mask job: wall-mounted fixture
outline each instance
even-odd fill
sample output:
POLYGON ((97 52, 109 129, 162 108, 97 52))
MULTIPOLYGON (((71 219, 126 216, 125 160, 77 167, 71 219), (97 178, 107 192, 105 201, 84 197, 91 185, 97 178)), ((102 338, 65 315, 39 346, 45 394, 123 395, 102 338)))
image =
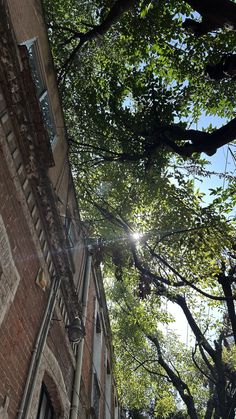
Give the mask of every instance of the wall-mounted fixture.
POLYGON ((68 331, 68 335, 70 342, 77 343, 78 343, 83 339, 85 335, 85 331, 84 326, 81 321, 79 317, 75 317, 73 321, 72 321, 70 325, 66 326, 66 328, 68 331))
POLYGON ((40 268, 38 272, 36 280, 36 284, 44 291, 46 290, 47 284, 47 279, 45 274, 43 270, 40 268))

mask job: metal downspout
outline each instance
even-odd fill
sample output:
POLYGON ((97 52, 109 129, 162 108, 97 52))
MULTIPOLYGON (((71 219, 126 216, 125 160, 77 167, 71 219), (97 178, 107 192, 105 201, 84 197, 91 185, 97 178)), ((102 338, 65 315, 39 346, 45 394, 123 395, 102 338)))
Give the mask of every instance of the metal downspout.
POLYGON ((18 412, 17 419, 28 419, 29 412, 36 380, 38 369, 43 352, 46 341, 49 328, 56 301, 57 292, 60 285, 60 281, 54 276, 44 314, 38 334, 36 342, 34 347, 30 365, 25 385, 24 392, 22 398, 20 407, 18 412))
MULTIPOLYGON (((76 358, 76 368, 74 378, 73 388, 72 401, 70 419, 78 419, 79 402, 79 398, 81 379, 82 364, 84 344, 84 339, 82 339, 78 346, 76 358)), ((89 288, 91 268, 92 257, 90 253, 87 257, 85 274, 84 277, 84 283, 82 301, 82 317, 85 324, 85 320, 86 322, 87 307, 89 288)))

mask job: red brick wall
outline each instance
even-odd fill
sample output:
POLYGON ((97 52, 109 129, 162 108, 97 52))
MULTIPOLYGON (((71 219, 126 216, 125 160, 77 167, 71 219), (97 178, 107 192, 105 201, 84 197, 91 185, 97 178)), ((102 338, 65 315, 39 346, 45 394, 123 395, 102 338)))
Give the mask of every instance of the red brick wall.
POLYGON ((35 280, 39 267, 39 263, 34 245, 20 203, 17 198, 17 193, 6 164, 3 158, 2 150, 0 148, 0 212, 3 218, 12 250, 13 258, 21 279, 13 302, 4 319, 0 329, 0 405, 7 394, 10 396, 9 415, 10 419, 16 418, 16 413, 20 402, 32 352, 33 344, 35 340, 43 313, 46 299, 46 294, 36 286, 35 280))
POLYGON ((57 360, 61 370, 69 399, 71 399, 73 381, 74 373, 74 368, 72 362, 71 356, 67 347, 65 344, 66 335, 65 326, 63 322, 56 319, 57 317, 55 312, 53 316, 56 320, 52 320, 52 325, 49 332, 47 340, 47 344, 55 356, 57 360))
MULTIPOLYGON (((0 327, 0 407, 6 395, 10 397, 9 414, 9 419, 15 419, 19 407, 30 362, 32 355, 32 351, 40 326, 46 303, 48 296, 48 292, 44 293, 35 283, 36 276, 40 265, 27 223, 24 216, 20 203, 17 198, 17 192, 3 157, 2 151, 0 148, 0 212, 3 218, 7 232, 15 264, 21 279, 17 289, 15 297, 0 327)), ((67 347, 63 343, 65 340, 65 331, 62 324, 55 320, 52 323, 47 341, 48 345, 54 354, 60 366, 69 398, 71 395, 74 372, 71 356, 67 347)))
MULTIPOLYGON (((15 263, 21 279, 13 302, 3 321, 0 330, 0 406, 7 394, 10 398, 9 413, 9 419, 15 419, 19 407, 36 337, 40 326, 45 306, 48 296, 48 292, 44 293, 36 284, 35 280, 40 264, 27 222, 25 218, 15 185, 3 156, 2 150, 0 148, 0 211, 6 227, 15 263)), ((94 281, 91 274, 86 319, 86 333, 84 347, 82 374, 83 383, 81 387, 83 394, 82 398, 86 401, 87 408, 90 408, 92 384, 92 367, 95 305, 96 293, 94 281)), ((65 383, 68 397, 71 397, 74 370, 68 348, 63 343, 65 339, 65 331, 62 324, 54 320, 52 323, 47 341, 48 345, 54 354, 59 364, 65 383)), ((103 343, 101 358, 101 372, 100 381, 102 389, 100 408, 100 417, 104 418, 105 404, 104 394, 105 390, 106 362, 105 357, 105 339, 103 343)))
POLYGON ((95 288, 93 280, 91 278, 88 297, 88 302, 86 318, 85 326, 86 332, 85 340, 84 345, 83 362, 82 369, 82 377, 86 394, 90 400, 92 381, 92 374, 93 340, 93 334, 94 326, 95 318, 94 320, 95 304, 95 288))
MULTIPOLYGON (((24 214, 18 193, 0 149, 0 209, 8 234, 14 260, 21 279, 13 302, 2 323, 0 329, 0 407, 6 395, 10 397, 9 414, 10 419, 16 418, 21 399, 34 345, 40 326, 49 292, 44 292, 36 285, 35 280, 41 261, 38 257, 28 224, 24 214)), ((48 60, 44 66, 49 70, 45 74, 49 90, 54 91, 51 86, 55 86, 55 76, 52 67, 46 65, 47 63, 51 64, 46 35, 42 23, 37 17, 39 1, 35 0, 25 0, 22 4, 17 0, 9 0, 12 19, 18 42, 34 37, 37 33, 39 37, 40 49, 44 58, 48 60)), ((83 383, 82 387, 89 406, 90 406, 92 378, 93 334, 94 324, 95 299, 96 293, 93 279, 90 285, 88 307, 86 323, 86 332, 82 373, 83 383)), ((53 320, 47 341, 48 345, 53 352, 59 364, 65 383, 67 392, 70 398, 72 388, 73 374, 73 368, 70 354, 67 347, 63 344, 65 337, 65 332, 61 324, 53 320)), ((54 182, 60 172, 66 146, 65 142, 60 144, 60 134, 54 154, 56 165, 50 172, 54 182)), ((57 95, 52 95, 52 106, 58 125, 63 127, 63 123, 59 124, 61 114, 57 95)), ((104 385, 104 354, 102 350, 103 361, 102 372, 102 385, 104 385)), ((8 120, 4 127, 7 135, 13 127, 8 126, 8 120)), ((7 105, 0 102, 0 117, 2 109, 7 105)), ((85 255, 81 253, 81 265, 85 255)), ((63 139, 63 128, 60 133, 63 139)), ((83 277, 83 269, 80 276, 83 277)))

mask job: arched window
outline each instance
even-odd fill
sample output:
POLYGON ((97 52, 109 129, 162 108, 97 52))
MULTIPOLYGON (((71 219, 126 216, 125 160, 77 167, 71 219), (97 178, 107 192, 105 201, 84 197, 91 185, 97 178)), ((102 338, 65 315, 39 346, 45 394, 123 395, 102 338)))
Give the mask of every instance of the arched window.
POLYGON ((56 419, 56 415, 54 410, 52 404, 49 394, 46 387, 44 383, 42 383, 41 391, 40 395, 38 411, 37 415, 37 419, 56 419))
POLYGON ((99 315, 97 312, 96 325, 96 331, 97 335, 99 333, 101 333, 101 325, 99 315))

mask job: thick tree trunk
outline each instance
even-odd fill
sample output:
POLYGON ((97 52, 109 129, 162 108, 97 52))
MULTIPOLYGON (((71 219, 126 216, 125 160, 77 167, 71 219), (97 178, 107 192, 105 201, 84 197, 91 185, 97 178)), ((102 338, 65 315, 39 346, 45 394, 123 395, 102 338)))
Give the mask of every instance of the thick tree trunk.
POLYGON ((227 419, 235 419, 235 412, 236 404, 236 400, 235 396, 231 396, 233 397, 228 400, 227 399, 226 414, 227 419))
POLYGON ((196 130, 185 130, 179 126, 175 125, 169 126, 163 128, 164 140, 162 141, 180 155, 185 156, 190 156, 194 153, 199 153, 204 152, 210 155, 214 154, 217 150, 217 149, 230 142, 236 139, 236 118, 235 118, 229 122, 221 128, 217 129, 211 133, 208 133, 196 130), (183 145, 180 145, 177 143, 182 141, 187 141, 187 143, 183 145))
POLYGON ((191 28, 191 22, 192 24, 192 28, 196 36, 200 36, 217 29, 225 26, 226 25, 231 25, 236 30, 236 5, 233 1, 227 0, 185 0, 192 8, 201 14, 202 18, 202 22, 195 22, 190 19, 186 19, 187 24, 182 25, 187 28, 191 28))
POLYGON ((205 419, 212 419, 212 417, 214 410, 215 399, 214 398, 214 391, 215 391, 213 382, 210 381, 209 384, 209 397, 206 408, 206 412, 204 418, 205 419))
POLYGON ((136 4, 138 4, 138 0, 117 0, 112 7, 104 20, 101 24, 97 26, 86 34, 88 38, 89 39, 93 39, 99 36, 103 36, 111 27, 113 25, 117 22, 124 13, 136 4))
MULTIPOLYGON (((150 134, 143 132, 138 135, 145 138, 148 145, 144 144, 143 151, 139 152, 128 153, 120 152, 115 153, 114 151, 90 145, 86 146, 99 152, 103 160, 104 161, 109 162, 116 161, 121 163, 130 162, 136 162, 153 157, 155 150, 161 149, 161 146, 165 146, 177 154, 184 157, 189 157, 194 153, 200 153, 204 152, 209 155, 213 155, 217 150, 219 148, 235 140, 236 138, 236 117, 225 125, 209 133, 202 131, 190 129, 186 130, 178 125, 162 125, 157 131, 150 134)), ((71 141, 74 147, 79 147, 75 141, 71 141)))
POLYGON ((218 16, 223 16, 226 14, 233 17, 233 13, 236 14, 236 5, 233 1, 227 0, 203 0, 205 1, 199 0, 184 0, 185 2, 186 3, 190 5, 194 10, 198 12, 202 15, 206 15, 210 17, 213 16, 220 15, 218 16))
POLYGON ((222 287, 224 294, 227 299, 226 301, 228 312, 229 317, 232 329, 235 345, 236 343, 236 315, 234 302, 233 297, 233 295, 231 287, 230 278, 227 277, 223 275, 222 278, 219 279, 219 281, 222 287))
POLYGON ((218 409, 220 416, 220 418, 227 418, 227 388, 226 390, 227 384, 226 371, 225 364, 222 359, 222 338, 220 337, 218 341, 215 341, 215 367, 217 375, 217 380, 215 385, 218 404, 218 409))

